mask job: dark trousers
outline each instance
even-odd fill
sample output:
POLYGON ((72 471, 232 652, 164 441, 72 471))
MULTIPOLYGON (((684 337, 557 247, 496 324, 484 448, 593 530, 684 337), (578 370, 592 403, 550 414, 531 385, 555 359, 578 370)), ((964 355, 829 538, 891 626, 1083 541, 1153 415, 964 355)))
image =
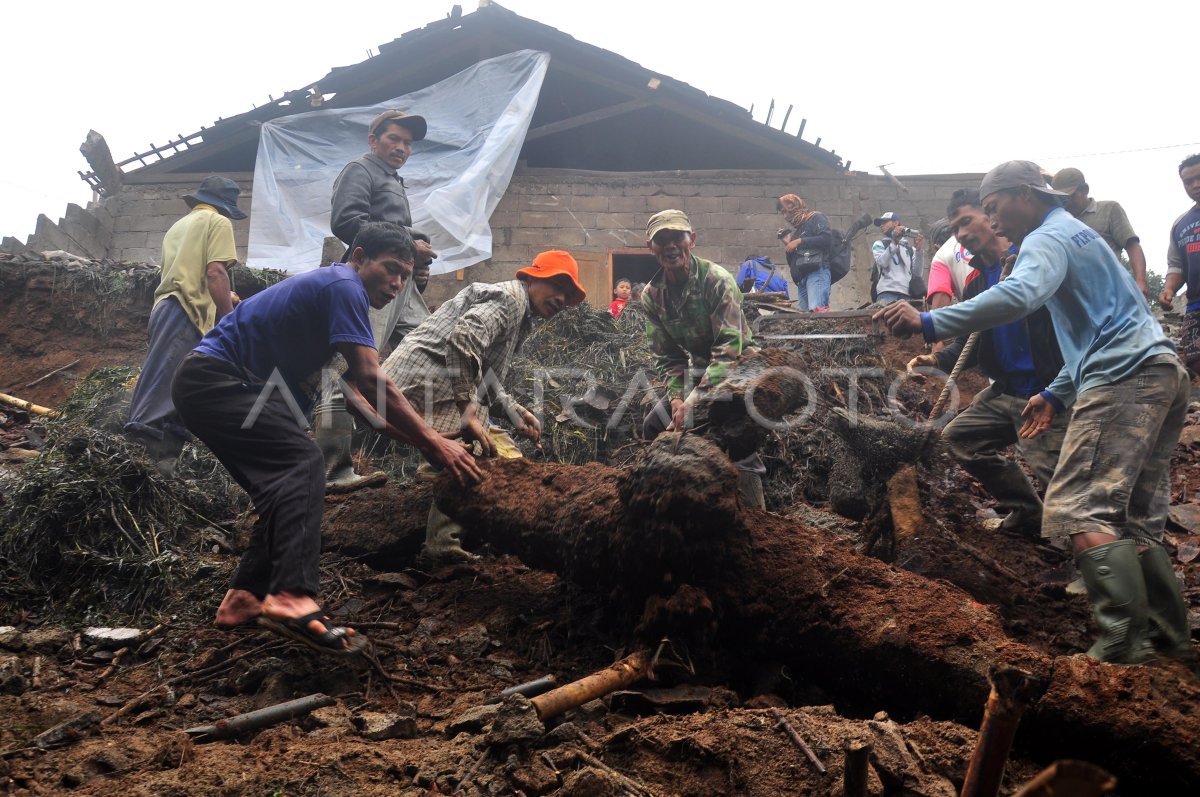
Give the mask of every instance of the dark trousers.
POLYGON ((251 416, 265 385, 244 375, 235 365, 193 352, 187 356, 174 378, 173 395, 176 409, 193 434, 204 442, 250 496, 259 515, 249 543, 230 586, 263 597, 284 592, 316 596, 319 589, 320 526, 324 501, 325 475, 323 455, 298 422, 277 389, 273 389, 252 420, 251 416))
POLYGON ((172 400, 172 378, 186 356, 200 342, 201 334, 174 297, 166 297, 154 306, 148 323, 149 349, 131 398, 128 422, 124 428, 125 432, 148 440, 165 442, 164 452, 176 455, 190 435, 177 413, 172 400))

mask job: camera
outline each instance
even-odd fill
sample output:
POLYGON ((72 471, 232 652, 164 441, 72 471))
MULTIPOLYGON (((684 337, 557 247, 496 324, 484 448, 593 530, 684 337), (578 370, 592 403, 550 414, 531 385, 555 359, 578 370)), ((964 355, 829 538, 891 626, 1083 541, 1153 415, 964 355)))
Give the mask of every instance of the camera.
POLYGON ((906 227, 897 226, 891 230, 889 234, 893 239, 906 238, 915 238, 920 235, 919 231, 906 227))
POLYGON ((777 233, 777 239, 781 240, 790 234, 793 230, 784 228, 785 229, 779 229, 777 233))

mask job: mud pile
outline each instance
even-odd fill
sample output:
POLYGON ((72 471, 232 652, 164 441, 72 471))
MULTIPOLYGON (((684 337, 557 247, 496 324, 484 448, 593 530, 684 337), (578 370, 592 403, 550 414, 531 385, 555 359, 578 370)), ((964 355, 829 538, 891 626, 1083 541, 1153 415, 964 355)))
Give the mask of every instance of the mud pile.
MULTIPOLYGON (((1037 672, 1046 685, 1023 723, 1001 793, 1010 794, 1052 760, 1073 754, 1119 770, 1123 795, 1184 793, 1197 776, 1195 710, 1200 694, 1194 675, 1171 663, 1118 669, 1077 657, 1092 635, 1086 601, 1062 592, 1072 573, 1065 557, 1053 548, 984 530, 993 505, 926 433, 896 420, 923 421, 941 384, 893 381, 920 344, 870 337, 869 325, 786 320, 762 325, 764 335, 844 333, 855 337, 768 341, 805 365, 818 399, 807 418, 770 403, 790 390, 784 383, 759 406, 794 420, 760 439, 771 514, 749 511, 737 502, 732 466, 705 448, 704 429, 647 447, 626 427, 608 437, 556 419, 550 458, 587 460, 581 467, 531 460, 502 464, 479 489, 445 494, 468 522, 469 547, 486 555, 478 563, 429 572, 414 568, 432 488, 397 477, 385 487, 326 499, 321 604, 374 639, 373 661, 322 660, 256 628, 220 633, 209 625, 253 514, 200 531, 179 550, 185 566, 166 600, 134 615, 100 605, 89 617, 67 619, 0 582, 0 774, 10 791, 94 794, 357 794, 696 795, 840 794, 847 748, 869 742, 868 794, 958 794, 975 740, 990 665, 1001 660, 1037 672), (501 689, 550 674, 563 683, 606 666, 634 649, 657 649, 664 635, 681 666, 538 727, 519 700, 485 706, 501 689), (914 458, 923 528, 891 547, 892 565, 863 554, 874 521, 888 514, 884 475, 914 458), (335 704, 291 721, 211 744, 185 737, 183 730, 314 693, 330 695, 335 704), (846 426, 850 383, 827 366, 880 370, 858 376, 859 426, 846 426), (121 622, 141 632, 117 648, 85 627, 121 622), (823 774, 780 728, 770 708, 779 708, 827 771, 823 774), (837 495, 861 500, 859 521, 837 495)), ((646 363, 636 324, 613 335, 603 318, 578 316, 580 347, 530 339, 508 388, 532 406, 535 367, 598 364, 543 390, 547 417, 595 412, 602 429, 622 397, 575 402, 594 383, 615 384, 646 363)), ((105 346, 80 310, 96 297, 55 293, 53 270, 0 301, 22 301, 21 324, 37 318, 66 362, 92 351, 105 364, 139 364, 144 346, 144 315, 124 343, 115 324, 105 346)), ((1191 601, 1200 600, 1200 436, 1192 425, 1175 459, 1170 544, 1191 601)), ((0 355, 9 360, 18 330, 9 313, 0 355)), ((25 385, 57 365, 46 360, 20 377, 25 385)), ((70 385, 54 376, 60 396, 29 396, 57 405, 70 385)))

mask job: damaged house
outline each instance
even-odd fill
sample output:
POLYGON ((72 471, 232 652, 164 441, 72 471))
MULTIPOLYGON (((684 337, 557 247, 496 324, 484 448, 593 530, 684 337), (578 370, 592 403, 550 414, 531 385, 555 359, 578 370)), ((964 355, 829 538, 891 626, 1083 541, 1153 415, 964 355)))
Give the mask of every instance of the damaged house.
MULTIPOLYGON (((83 148, 94 170, 82 174, 100 197, 85 210, 72 205, 58 224, 42 216, 28 245, 36 249, 62 249, 91 258, 157 262, 163 234, 183 210, 178 197, 210 172, 235 178, 246 196, 252 190, 261 124, 316 108, 348 108, 372 105, 431 85, 484 60, 520 50, 548 51, 551 61, 508 190, 491 217, 493 257, 470 269, 469 281, 500 281, 545 248, 567 249, 579 260, 587 293, 603 305, 617 276, 646 280, 655 269, 644 247, 644 223, 651 213, 674 206, 690 214, 699 231, 697 253, 733 269, 750 255, 767 255, 782 262, 775 199, 786 192, 800 193, 844 231, 863 215, 895 210, 924 225, 941 216, 954 189, 978 183, 979 175, 874 176, 852 171, 839 155, 803 138, 805 119, 793 135, 754 120, 748 110, 484 0, 473 13, 456 12, 380 46, 378 54, 352 66, 341 67, 268 103, 114 164, 101 137, 91 135, 83 148)), ((869 295, 870 232, 856 238, 853 271, 833 289, 833 306, 856 306, 869 295)), ((454 294, 468 277, 461 271, 432 281, 429 296, 436 303, 454 294)), ((240 254, 245 255, 250 221, 235 223, 240 254)))

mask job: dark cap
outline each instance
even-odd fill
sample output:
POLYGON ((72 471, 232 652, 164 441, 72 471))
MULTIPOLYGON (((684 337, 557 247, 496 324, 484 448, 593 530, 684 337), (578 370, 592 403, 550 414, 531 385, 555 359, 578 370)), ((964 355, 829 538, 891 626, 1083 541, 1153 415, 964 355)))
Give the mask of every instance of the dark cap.
POLYGON ((412 133, 414 142, 425 139, 427 132, 427 123, 423 116, 411 115, 398 110, 386 110, 373 119, 368 128, 369 135, 377 135, 377 131, 387 123, 394 123, 406 128, 412 133))
POLYGON ((1065 197, 1069 194, 1047 187, 1041 168, 1031 161, 1013 160, 1002 163, 987 173, 981 183, 979 191, 982 200, 999 191, 1026 186, 1048 197, 1065 197))
POLYGON ((228 178, 216 175, 210 175, 203 180, 196 191, 182 196, 189 208, 193 208, 198 204, 207 204, 216 208, 220 214, 235 220, 245 219, 247 215, 238 208, 237 201, 240 194, 240 189, 234 181, 228 178))
POLYGON ((1072 194, 1082 186, 1087 183, 1083 174, 1079 169, 1073 168, 1064 168, 1055 174, 1052 181, 1052 187, 1056 190, 1061 191, 1067 194, 1072 194))

